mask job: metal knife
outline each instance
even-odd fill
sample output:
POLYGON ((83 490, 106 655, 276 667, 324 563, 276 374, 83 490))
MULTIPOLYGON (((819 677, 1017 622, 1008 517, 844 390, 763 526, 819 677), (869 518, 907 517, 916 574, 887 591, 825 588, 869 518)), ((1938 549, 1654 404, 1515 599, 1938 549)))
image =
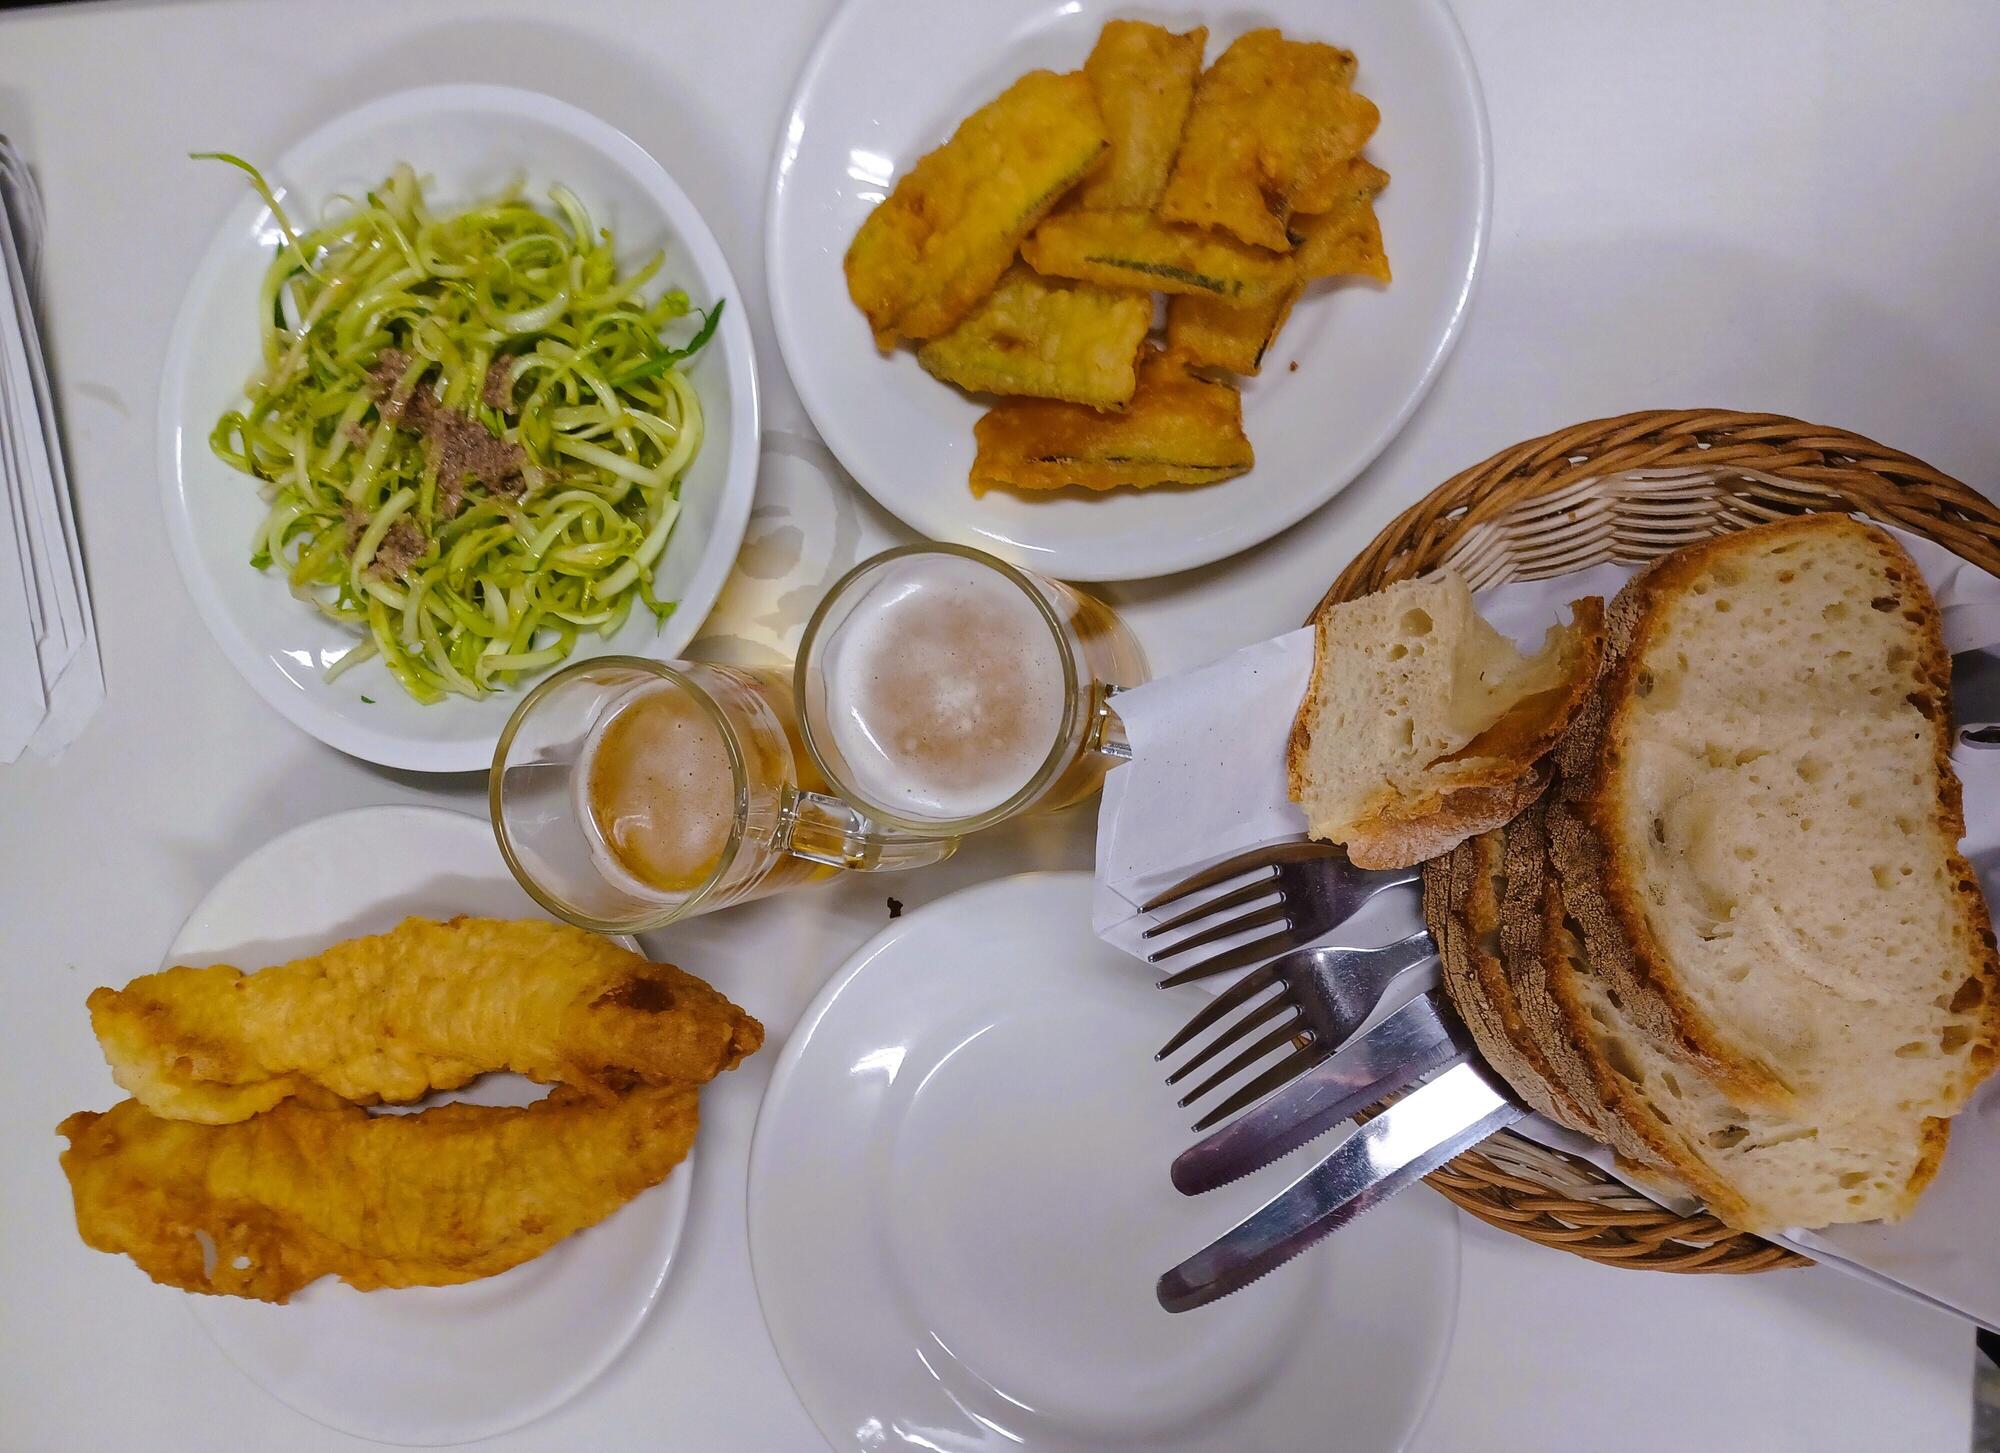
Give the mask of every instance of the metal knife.
POLYGON ((1502 1093, 1476 1062, 1468 1058, 1414 1091, 1363 1126, 1316 1167, 1227 1234, 1163 1275, 1155 1288, 1160 1305, 1169 1312, 1187 1311, 1238 1291, 1473 1144, 1528 1113, 1502 1093))
POLYGON ((1958 740, 1967 746, 1986 747, 2000 746, 2000 654, 1984 648, 1961 651, 1953 655, 1950 693, 1954 721, 1958 724, 1958 740))
POLYGON ((1173 1184, 1185 1195, 1198 1195, 1258 1170, 1351 1118, 1358 1111, 1435 1072, 1468 1057, 1472 1051, 1457 1042, 1440 1013, 1438 989, 1414 999, 1324 1061, 1181 1153, 1170 1170, 1173 1184))

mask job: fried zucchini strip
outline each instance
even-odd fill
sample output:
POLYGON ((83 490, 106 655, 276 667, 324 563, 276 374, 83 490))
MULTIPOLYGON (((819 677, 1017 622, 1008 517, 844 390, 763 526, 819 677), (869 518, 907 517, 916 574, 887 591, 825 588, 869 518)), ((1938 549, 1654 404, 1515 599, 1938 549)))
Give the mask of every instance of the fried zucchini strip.
POLYGON ((1146 289, 1174 294, 1201 294, 1243 305, 1266 302, 1294 282, 1291 259, 1212 233, 1169 225, 1136 208, 1111 211, 1066 212, 1045 220, 1022 246, 1022 256, 1040 273, 1082 280, 1113 288, 1146 289))
POLYGON ((1391 271, 1384 247, 1379 222, 1372 205, 1365 204, 1357 214, 1344 218, 1327 217, 1294 219, 1301 235, 1299 250, 1302 271, 1309 277, 1354 276, 1366 277, 1385 284, 1391 281, 1391 271))
POLYGON ((1218 368, 1244 375, 1256 375, 1307 281, 1334 276, 1363 276, 1387 284, 1391 275, 1372 201, 1388 183, 1388 173, 1357 157, 1344 164, 1333 209, 1315 216, 1294 215, 1290 225, 1296 248, 1290 258, 1297 278, 1292 288, 1263 303, 1243 307, 1187 294, 1167 300, 1167 337, 1169 348, 1200 366, 1218 368))
POLYGON ((1286 226, 1293 212, 1324 212, 1336 200, 1343 163, 1358 154, 1380 119, 1374 104, 1349 88, 1356 64, 1352 53, 1328 45, 1285 40, 1275 29, 1249 31, 1224 51, 1197 84, 1181 146, 1158 210, 1165 220, 1222 229, 1243 242, 1282 252, 1291 248, 1286 226))
POLYGON ((1169 349, 1195 364, 1249 376, 1256 375, 1303 289, 1302 283, 1261 304, 1241 308, 1201 297, 1183 295, 1169 299, 1167 310, 1167 340, 1169 349))
POLYGON ((1111 144, 1109 159, 1080 185, 1068 204, 1078 209, 1156 208, 1179 148, 1208 36, 1204 26, 1181 35, 1142 21, 1111 20, 1103 28, 1084 68, 1111 144))
POLYGON ((1107 414, 1065 402, 1019 399, 1002 401, 976 424, 977 455, 969 479, 975 495, 993 488, 1052 490, 1074 485, 1096 490, 1169 484, 1209 484, 1250 470, 1254 453, 1242 427, 1241 398, 1234 386, 1194 376, 1182 360, 1151 349, 1140 363, 1138 388, 1123 414, 1107 414))
POLYGON ((1009 265, 1020 241, 1101 158, 1108 143, 1085 75, 1033 71, 965 120, 944 145, 922 157, 862 223, 843 262, 851 296, 868 318, 879 346, 888 349, 899 338, 923 340, 949 331, 989 292, 1009 265))
POLYGON ((922 345, 918 360, 931 375, 970 391, 1066 400, 1100 409, 1121 408, 1136 388, 1136 361, 1154 313, 1150 295, 1047 280, 1024 266, 1015 266, 983 303, 949 332, 922 345))

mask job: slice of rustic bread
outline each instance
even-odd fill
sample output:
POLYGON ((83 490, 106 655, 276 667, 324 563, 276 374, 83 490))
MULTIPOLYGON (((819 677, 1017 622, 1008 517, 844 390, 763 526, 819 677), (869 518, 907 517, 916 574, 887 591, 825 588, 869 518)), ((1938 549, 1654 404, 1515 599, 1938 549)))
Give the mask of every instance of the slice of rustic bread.
POLYGON ((1949 1121, 1862 1103, 1809 1119, 1782 1111, 1738 1106, 1698 1069, 1660 1050, 1624 1013, 1618 993, 1593 970, 1575 921, 1564 912, 1561 883, 1551 878, 1544 925, 1551 971, 1572 1016, 1580 1014, 1585 1029, 1577 1041, 1590 1055, 1605 1108, 1623 1134, 1642 1142, 1643 1156, 1612 1140, 1629 1158, 1661 1165, 1731 1226, 1755 1232, 1900 1217, 1910 1210, 1942 1159, 1949 1121))
POLYGON ((1955 1112, 1993 1064, 2000 1032, 2000 970, 1983 898, 1957 843, 1964 832, 1958 785, 1949 763, 1948 663, 1936 608, 1914 563, 1887 533, 1844 516, 1816 515, 1719 537, 1665 558, 1629 583, 1610 611, 1611 656, 1599 691, 1561 751, 1561 800, 1550 821, 1566 906, 1580 923, 1592 966, 1637 1040, 1700 1071, 1734 1105, 1768 1108, 1810 1125, 1907 1123, 1955 1112))
POLYGON ((1552 628, 1539 653, 1527 659, 1474 612, 1469 590, 1454 573, 1396 583, 1370 596, 1328 607, 1315 620, 1315 666, 1287 751, 1290 796, 1305 806, 1312 835, 1346 845, 1352 862, 1366 868, 1406 866, 1446 852, 1468 837, 1505 822, 1541 793, 1545 779, 1539 766, 1589 692, 1603 654, 1602 603, 1593 597, 1573 604, 1571 625, 1552 628))
POLYGON ((1442 982, 1452 1003, 1468 1027, 1483 1057, 1530 1106, 1552 1121, 1585 1134, 1604 1138, 1589 1094, 1579 1100, 1559 1080, 1542 1048, 1530 1037, 1501 958, 1501 912, 1506 889, 1507 830, 1502 827, 1467 840, 1449 854, 1424 864, 1424 902, 1426 917, 1439 950, 1442 982))
POLYGON ((1686 1189, 1730 1225, 1753 1231, 1901 1216, 1910 1208, 1942 1156, 1946 1122, 1907 1114, 1878 1115, 1871 1107, 1812 1123, 1781 1112, 1736 1107, 1698 1069, 1656 1047, 1626 1016, 1621 997, 1594 969, 1579 926, 1566 909, 1562 881, 1535 857, 1546 850, 1545 803, 1532 808, 1507 829, 1507 891, 1502 903, 1502 956, 1528 1036, 1543 1050, 1553 1078, 1592 1112, 1592 1132, 1614 1149, 1630 1174, 1663 1192, 1686 1189))

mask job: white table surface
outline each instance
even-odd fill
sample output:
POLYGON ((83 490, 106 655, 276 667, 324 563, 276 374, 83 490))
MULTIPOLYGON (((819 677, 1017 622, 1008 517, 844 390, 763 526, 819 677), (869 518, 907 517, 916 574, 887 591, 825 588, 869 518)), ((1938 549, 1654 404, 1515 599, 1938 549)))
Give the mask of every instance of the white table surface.
MULTIPOLYGON (((496 81, 537 88, 586 106, 632 134, 674 172, 713 224, 753 311, 767 402, 767 486, 778 501, 752 529, 764 555, 801 551, 828 574, 896 533, 845 481, 829 485, 767 326, 760 234, 768 161, 793 77, 829 6, 821 0, 734 4, 204 0, 76 5, 0 16, 0 122, 40 169, 50 211, 52 338, 110 695, 88 732, 60 761, 0 768, 0 1417, 4 1452, 366 1447, 300 1420, 222 1363, 175 1294, 78 1242, 57 1160, 56 1120, 116 1098, 82 1012, 87 990, 151 969, 195 898, 244 852, 295 823, 354 804, 443 799, 479 811, 481 785, 380 772, 321 747, 265 710, 207 639, 179 586, 160 525, 152 424, 158 368, 182 282, 241 180, 183 155, 215 147, 267 158, 328 115, 382 92, 431 81, 496 81)), ((1401 440, 1338 501, 1272 544, 1214 568, 1111 591, 1166 671, 1296 623, 1341 564, 1400 506, 1491 450, 1565 423, 1637 407, 1707 405, 1777 410, 1862 431, 1980 484, 2000 457, 1991 382, 2000 342, 1991 199, 2000 193, 2000 95, 1989 81, 2000 10, 1984 5, 1463 3, 1462 16, 1488 92, 1497 169, 1492 253, 1459 352, 1401 440)), ((1819 1269, 1738 1279, 1603 1271, 1466 1220, 1462 1311, 1435 1406, 1411 1446, 1424 1450, 1942 1450, 1967 1447, 1972 1336, 1961 1323, 1819 1269)), ((490 1445, 507 1449, 813 1450, 820 1440, 787 1386, 756 1311, 742 1204, 749 1134, 776 1046, 816 987, 883 919, 885 891, 916 904, 998 871, 1089 862, 1089 810, 983 839, 947 865, 889 881, 857 880, 706 919, 653 940, 766 1021, 772 1047, 708 1091, 700 1165, 681 1263, 650 1323, 607 1377, 563 1411, 490 1445)), ((732 634, 765 641, 783 630, 744 605, 732 634)))

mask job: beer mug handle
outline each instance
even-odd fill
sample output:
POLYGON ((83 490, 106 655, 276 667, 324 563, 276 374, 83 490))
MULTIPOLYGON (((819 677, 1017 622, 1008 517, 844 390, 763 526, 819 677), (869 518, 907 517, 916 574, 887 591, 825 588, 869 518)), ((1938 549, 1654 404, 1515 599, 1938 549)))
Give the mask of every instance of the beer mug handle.
POLYGON ((779 850, 796 857, 849 870, 876 871, 919 867, 948 858, 959 844, 956 838, 927 837, 886 828, 870 820, 844 799, 815 792, 790 789, 781 807, 775 843, 779 850))
POLYGON ((1098 686, 1096 704, 1090 729, 1086 739, 1086 749, 1099 755, 1121 761, 1130 761, 1133 756, 1133 750, 1125 734, 1122 722, 1110 704, 1110 699, 1124 689, 1116 685, 1105 684, 1098 686))

